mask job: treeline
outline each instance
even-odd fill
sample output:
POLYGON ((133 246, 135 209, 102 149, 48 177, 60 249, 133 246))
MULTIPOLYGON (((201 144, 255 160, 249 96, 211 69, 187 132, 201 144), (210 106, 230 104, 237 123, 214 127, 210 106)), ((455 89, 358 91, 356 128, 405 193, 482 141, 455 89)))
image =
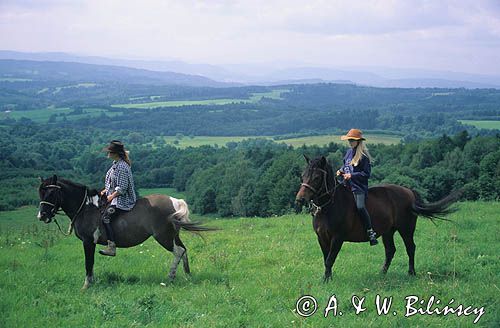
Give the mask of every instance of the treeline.
MULTIPOLYGON (((38 176, 48 176, 55 174, 98 188, 103 185, 103 177, 110 163, 100 151, 110 139, 121 138, 130 149, 134 175, 137 188, 156 187, 174 187, 180 191, 185 191, 191 208, 198 213, 215 213, 225 216, 265 216, 282 214, 290 210, 300 182, 300 175, 305 165, 303 154, 313 157, 323 155, 327 157, 334 168, 339 167, 346 147, 333 143, 323 147, 312 146, 296 148, 262 139, 252 139, 237 143, 228 143, 226 147, 207 146, 196 148, 179 149, 165 144, 161 139, 152 135, 122 131, 118 134, 108 131, 96 130, 82 131, 45 126, 31 125, 14 127, 0 128, 0 163, 1 177, 0 210, 12 209, 22 205, 37 203, 38 176)), ((453 136, 444 135, 439 138, 425 141, 395 145, 370 145, 371 152, 374 157, 371 184, 396 183, 418 190, 427 200, 438 200, 454 189, 463 188, 465 200, 499 200, 500 193, 500 136, 472 137, 465 131, 453 136)))

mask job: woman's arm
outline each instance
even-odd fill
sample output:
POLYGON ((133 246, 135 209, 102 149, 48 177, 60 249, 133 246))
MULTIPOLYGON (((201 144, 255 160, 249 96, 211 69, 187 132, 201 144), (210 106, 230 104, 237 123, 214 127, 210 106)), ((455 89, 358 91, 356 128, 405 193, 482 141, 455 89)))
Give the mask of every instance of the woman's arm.
POLYGON ((371 175, 371 167, 369 159, 365 156, 363 156, 360 161, 359 165, 361 168, 361 170, 356 172, 351 172, 351 176, 356 177, 364 177, 369 178, 371 175))
POLYGON ((131 173, 130 167, 126 164, 124 163, 120 165, 117 165, 115 172, 116 180, 116 186, 114 190, 113 194, 117 193, 116 197, 120 195, 125 194, 127 193, 130 185, 131 173))

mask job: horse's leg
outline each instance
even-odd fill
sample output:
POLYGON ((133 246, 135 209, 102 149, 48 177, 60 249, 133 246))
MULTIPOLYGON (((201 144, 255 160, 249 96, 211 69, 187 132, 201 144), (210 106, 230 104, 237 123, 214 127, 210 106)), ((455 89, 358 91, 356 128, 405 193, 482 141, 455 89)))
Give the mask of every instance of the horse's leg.
POLYGON ((187 253, 187 249, 181 240, 179 235, 177 235, 175 239, 175 244, 180 246, 180 247, 184 248, 184 255, 182 256, 184 272, 187 274, 190 274, 190 271, 188 258, 187 253))
POLYGON ((398 229, 398 233, 399 232, 405 244, 406 249, 409 259, 409 269, 408 271, 409 275, 414 275, 416 274, 414 266, 414 259, 416 246, 413 239, 416 223, 416 216, 411 216, 408 221, 408 226, 403 229, 398 229))
POLYGON ((178 233, 173 226, 171 230, 166 228, 164 230, 162 233, 157 233, 153 235, 156 241, 166 249, 174 254, 174 259, 171 265, 170 271, 168 276, 170 281, 173 281, 176 275, 177 268, 184 254, 185 250, 184 248, 180 246, 175 243, 175 234, 179 234, 178 233))
POLYGON ((318 235, 318 241, 322 251, 324 259, 325 273, 324 280, 326 279, 327 265, 327 261, 328 255, 330 251, 329 239, 326 238, 326 236, 322 236, 318 235))
POLYGON ((385 250, 385 257, 386 255, 385 261, 382 267, 382 273, 387 273, 389 267, 395 254, 396 250, 394 242, 394 237, 395 229, 391 229, 386 232, 386 233, 382 235, 382 238, 385 250))
POLYGON ((96 245, 95 244, 92 240, 85 240, 83 243, 85 258, 86 276, 84 284, 81 289, 87 289, 93 282, 93 273, 94 257, 96 245))
POLYGON ((327 258, 325 262, 325 271, 324 282, 328 282, 331 278, 332 272, 332 267, 341 248, 343 243, 343 239, 333 237, 331 241, 330 248, 327 258))
POLYGON ((318 242, 321 248, 323 254, 324 260, 324 264, 326 268, 326 262, 330 249, 328 241, 325 238, 318 235, 318 242))

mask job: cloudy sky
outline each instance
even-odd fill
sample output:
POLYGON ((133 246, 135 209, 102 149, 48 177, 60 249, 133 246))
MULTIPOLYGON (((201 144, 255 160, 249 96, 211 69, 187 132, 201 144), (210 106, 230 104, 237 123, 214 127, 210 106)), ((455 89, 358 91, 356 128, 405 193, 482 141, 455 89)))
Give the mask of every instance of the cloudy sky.
POLYGON ((177 59, 192 63, 224 64, 251 63, 279 63, 285 66, 326 66, 331 67, 376 66, 429 69, 500 75, 500 0, 472 0, 377 0, 350 1, 330 0, 250 0, 244 1, 214 0, 210 1, 174 0, 0 0, 0 49, 36 52, 56 51, 76 54, 148 59, 177 59))

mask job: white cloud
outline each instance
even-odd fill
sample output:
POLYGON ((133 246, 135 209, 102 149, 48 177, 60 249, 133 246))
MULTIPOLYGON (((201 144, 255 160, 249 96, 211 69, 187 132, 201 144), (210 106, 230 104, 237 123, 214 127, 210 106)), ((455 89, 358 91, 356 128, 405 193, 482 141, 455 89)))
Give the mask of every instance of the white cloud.
POLYGON ((500 53, 500 4, 496 1, 400 1, 392 0, 378 1, 290 0, 220 1, 126 0, 117 1, 105 0, 71 1, 58 0, 42 1, 21 1, 1 0, 0 5, 0 48, 27 51, 60 51, 87 54, 127 57, 176 58, 192 62, 214 63, 271 62, 299 62, 314 65, 344 66, 357 65, 413 67, 500 74, 496 59, 500 53))

